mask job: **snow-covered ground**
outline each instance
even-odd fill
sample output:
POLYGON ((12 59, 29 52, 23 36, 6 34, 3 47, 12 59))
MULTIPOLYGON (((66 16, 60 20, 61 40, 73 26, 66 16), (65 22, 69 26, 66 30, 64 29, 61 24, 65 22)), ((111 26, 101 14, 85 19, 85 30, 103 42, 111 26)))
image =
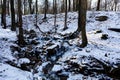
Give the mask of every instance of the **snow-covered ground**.
MULTIPOLYGON (((75 39, 69 40, 67 41, 71 44, 73 44, 73 46, 70 46, 66 44, 64 45, 69 48, 64 54, 61 58, 58 59, 57 63, 59 63, 61 65, 55 64, 53 67, 52 71, 55 72, 66 68, 67 66, 64 62, 69 60, 71 61, 82 65, 82 63, 87 63, 90 61, 88 60, 83 60, 81 64, 81 57, 83 56, 87 56, 87 57, 91 56, 94 57, 99 60, 115 67, 117 67, 116 63, 117 64, 120 63, 120 32, 116 32, 108 30, 108 28, 119 28, 120 30, 120 12, 103 12, 105 11, 99 12, 93 12, 89 11, 87 15, 87 22, 86 29, 87 27, 87 32, 88 42, 89 40, 88 46, 82 49, 75 46, 76 45, 79 43, 77 42, 81 43, 81 39, 75 39), (97 16, 107 16, 108 18, 108 20, 104 21, 96 21, 95 18, 97 16), (106 40, 102 40, 101 38, 102 34, 106 34, 108 35, 108 39, 106 40), (101 32, 103 33, 97 33, 95 32, 99 30, 103 31, 101 32)), ((10 49, 11 44, 12 45, 17 45, 13 42, 17 40, 16 33, 17 32, 13 32, 8 29, 2 29, 0 25, 0 80, 33 80, 33 76, 32 72, 30 72, 24 71, 9 65, 10 64, 5 63, 5 61, 13 61, 17 64, 20 60, 17 59, 13 54, 10 49)), ((68 13, 68 29, 64 31, 62 30, 64 26, 64 14, 62 13, 57 15, 57 33, 59 34, 51 34, 50 36, 59 38, 60 37, 70 34, 77 30, 77 16, 78 16, 76 12, 72 12, 68 13)), ((47 22, 42 22, 43 15, 39 15, 38 18, 38 26, 40 27, 41 31, 46 33, 49 32, 54 32, 54 16, 50 14, 48 14, 48 18, 47 22)), ((43 34, 39 32, 39 31, 34 25, 35 22, 34 15, 27 15, 23 17, 23 24, 24 28, 29 29, 34 29, 36 30, 39 37, 43 34)), ((87 76, 87 77, 81 74, 77 74, 71 73, 70 72, 66 74, 70 77, 68 77, 68 80, 80 80, 84 79, 89 80, 99 80, 99 77, 91 77, 87 76)), ((38 77, 42 77, 41 74, 43 74, 41 70, 36 74, 38 77)), ((46 65, 48 64, 44 63, 37 68, 41 69, 46 65)), ((10 24, 10 18, 7 19, 8 25, 10 24)), ((22 58, 22 62, 26 61, 29 62, 29 60, 23 59, 22 58)), ((45 43, 41 43, 37 46, 40 46, 44 44, 45 43)), ((58 42, 55 44, 58 44, 59 40, 58 42)))

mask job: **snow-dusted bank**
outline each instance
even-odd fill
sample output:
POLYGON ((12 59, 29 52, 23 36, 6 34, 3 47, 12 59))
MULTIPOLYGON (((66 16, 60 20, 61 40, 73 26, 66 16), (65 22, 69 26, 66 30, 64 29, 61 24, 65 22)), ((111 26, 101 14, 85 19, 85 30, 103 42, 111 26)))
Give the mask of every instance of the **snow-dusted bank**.
MULTIPOLYGON (((82 79, 91 80, 98 80, 104 78, 105 80, 109 79, 111 80, 113 79, 107 76, 109 75, 101 74, 97 74, 94 76, 90 76, 92 75, 85 76, 85 74, 82 74, 80 70, 82 70, 81 68, 85 67, 86 65, 91 63, 91 66, 96 65, 100 65, 98 69, 102 69, 101 65, 97 62, 96 63, 94 59, 92 62, 92 58, 95 58, 100 61, 108 65, 110 65, 114 68, 117 68, 120 63, 120 32, 118 32, 112 31, 107 29, 111 28, 115 28, 120 29, 120 12, 103 12, 105 11, 93 12, 89 11, 87 14, 87 26, 86 24, 88 41, 89 41, 88 46, 85 48, 80 48, 76 46, 79 43, 77 42, 81 43, 81 39, 80 37, 75 39, 67 40, 68 43, 64 43, 63 46, 67 49, 52 66, 52 68, 50 72, 52 76, 52 77, 56 77, 51 73, 61 72, 60 74, 63 74, 67 76, 67 80, 84 80, 82 79), (105 21, 96 21, 96 16, 106 16, 109 18, 105 21), (107 35, 107 39, 102 39, 103 34, 107 35), (72 46, 68 45, 72 43, 72 46), (71 69, 69 67, 72 66, 71 69), (73 66, 71 65, 75 65, 76 66, 73 66), (79 67, 75 67, 78 66, 79 64, 79 67), (80 69, 78 70, 75 69, 80 69)), ((41 65, 37 65, 37 73, 35 73, 28 71, 21 70, 10 65, 5 62, 7 61, 11 61, 17 64, 18 66, 23 63, 30 63, 30 60, 27 58, 19 58, 13 55, 18 54, 20 54, 16 51, 15 53, 11 52, 10 46, 16 46, 15 41, 17 40, 16 33, 11 31, 8 29, 2 29, 0 25, 0 80, 33 80, 33 77, 39 80, 41 80, 44 78, 50 80, 48 76, 43 70, 45 66, 51 63, 48 58, 48 62, 46 59, 41 65)), ((49 49, 56 47, 57 45, 61 45, 61 44, 63 37, 67 36, 77 30, 77 16, 78 16, 76 12, 71 12, 69 13, 68 14, 68 29, 64 31, 62 30, 64 26, 64 14, 62 13, 57 15, 57 34, 55 33, 54 22, 54 16, 50 14, 47 15, 48 19, 47 22, 42 22, 43 15, 39 15, 38 18, 38 25, 42 32, 46 33, 44 36, 48 37, 51 39, 47 41, 42 40, 43 34, 34 26, 35 20, 34 15, 29 15, 23 16, 23 27, 26 29, 31 30, 31 29, 36 31, 40 43, 36 47, 40 47, 47 44, 51 41, 55 44, 46 48, 49 49), (52 40, 54 37, 58 39, 57 41, 52 40), (48 34, 47 33, 50 33, 50 35, 48 34)), ((7 24, 9 25, 10 19, 8 18, 7 24)))

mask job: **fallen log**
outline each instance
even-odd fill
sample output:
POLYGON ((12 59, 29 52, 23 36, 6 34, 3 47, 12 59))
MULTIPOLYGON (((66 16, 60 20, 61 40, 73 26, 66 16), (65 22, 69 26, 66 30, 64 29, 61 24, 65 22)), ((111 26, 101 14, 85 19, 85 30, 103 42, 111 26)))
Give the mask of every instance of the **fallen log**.
POLYGON ((114 65, 107 64, 103 61, 96 59, 98 58, 93 57, 92 58, 96 60, 101 64, 102 64, 105 71, 105 75, 106 74, 111 77, 116 79, 120 79, 120 75, 119 77, 120 71, 120 66, 114 67, 112 66, 114 65))
POLYGON ((120 32, 120 28, 108 28, 108 30, 115 31, 116 32, 120 32))

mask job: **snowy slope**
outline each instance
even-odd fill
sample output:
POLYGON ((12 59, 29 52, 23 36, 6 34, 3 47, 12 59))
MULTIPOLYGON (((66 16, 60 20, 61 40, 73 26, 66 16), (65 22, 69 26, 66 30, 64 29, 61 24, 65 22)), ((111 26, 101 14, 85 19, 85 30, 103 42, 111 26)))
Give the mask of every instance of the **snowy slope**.
MULTIPOLYGON (((88 11, 87 16, 87 26, 86 24, 87 30, 87 34, 88 40, 89 42, 87 47, 83 49, 75 46, 79 43, 81 43, 81 37, 79 40, 78 38, 76 39, 68 40, 69 43, 74 45, 70 46, 67 44, 65 44, 63 45, 69 49, 63 54, 61 58, 58 59, 57 63, 61 64, 60 65, 56 64, 53 66, 52 71, 53 72, 60 71, 58 70, 66 69, 67 65, 63 62, 67 61, 71 61, 82 65, 82 63, 87 63, 90 61, 86 59, 81 61, 81 57, 85 56, 87 57, 91 56, 114 67, 118 67, 117 66, 116 64, 120 64, 120 33, 108 30, 108 28, 120 28, 120 12, 103 12, 105 11, 99 12, 94 12, 88 11), (101 21, 96 21, 95 18, 97 16, 103 16, 101 15, 109 17, 108 18, 108 20, 100 22, 101 21), (101 38, 102 34, 106 34, 108 35, 108 39, 106 40, 102 40, 101 38), (101 33, 96 33, 97 30, 101 30, 103 32, 101 33)), ((8 60, 11 61, 15 61, 16 63, 18 62, 17 58, 13 56, 13 54, 10 50, 10 46, 13 45, 17 45, 13 43, 13 42, 17 40, 16 35, 16 33, 11 31, 8 29, 4 29, 0 28, 0 71, 0 80, 32 80, 33 74, 32 76, 32 72, 27 72, 16 68, 9 65, 5 63, 4 62, 8 60), (12 72, 12 76, 11 74, 12 72)), ((58 14, 57 17, 57 34, 52 34, 53 31, 54 33, 54 16, 50 14, 46 15, 48 16, 48 18, 47 22, 43 22, 42 17, 43 19, 43 15, 39 15, 38 18, 38 25, 42 32, 46 33, 44 36, 55 37, 60 38, 60 40, 59 41, 55 41, 56 45, 62 40, 61 35, 67 35, 73 33, 77 28, 77 16, 78 16, 76 12, 71 12, 69 13, 68 14, 68 29, 64 31, 62 30, 64 26, 64 13, 58 14), (49 36, 47 33, 50 32, 51 32, 51 34, 49 36)), ((34 26, 35 22, 35 20, 34 15, 27 15, 23 17, 23 24, 24 28, 29 30, 33 29, 38 32, 37 33, 40 39, 41 37, 42 39, 43 34, 39 32, 39 30, 34 26)), ((65 74, 69 75, 68 76, 68 80, 80 80, 84 78, 84 79, 91 80, 91 79, 95 80, 99 80, 99 76, 97 77, 91 77, 89 76, 87 77, 81 74, 75 74, 71 72, 69 72, 65 74)), ((42 73, 43 75, 42 69, 45 65, 44 64, 49 62, 49 61, 44 63, 38 67, 40 71, 36 74, 35 75, 40 78, 43 77, 42 73)), ((42 43, 38 45, 38 47, 43 45, 47 44, 47 41, 39 41, 42 43)), ((10 21, 8 19, 8 25, 10 21)))

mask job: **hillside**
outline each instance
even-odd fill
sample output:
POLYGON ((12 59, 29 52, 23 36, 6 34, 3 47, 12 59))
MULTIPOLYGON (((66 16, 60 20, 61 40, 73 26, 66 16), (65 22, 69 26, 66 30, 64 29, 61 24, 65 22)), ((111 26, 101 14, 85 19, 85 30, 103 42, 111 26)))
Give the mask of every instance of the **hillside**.
POLYGON ((0 26, 0 80, 60 80, 80 80, 84 79, 89 80, 110 80, 117 79, 119 80, 120 78, 118 74, 120 74, 120 12, 106 12, 102 11, 96 12, 88 11, 87 14, 87 23, 86 27, 87 31, 88 43, 87 47, 83 48, 80 48, 79 45, 81 42, 81 36, 74 38, 71 35, 77 30, 78 26, 78 17, 77 12, 69 12, 68 15, 68 22, 67 20, 68 29, 64 31, 62 30, 64 26, 64 13, 58 14, 57 15, 57 27, 56 25, 57 30, 55 32, 54 21, 54 16, 50 14, 47 14, 47 20, 45 21, 43 20, 43 16, 41 13, 38 17, 38 24, 37 28, 34 24, 35 24, 35 15, 24 15, 23 18, 24 36, 27 43, 25 46, 21 47, 17 45, 17 37, 16 32, 14 32, 10 31, 10 18, 8 15, 7 20, 8 29, 2 29, 2 26, 0 26), (101 20, 100 18, 101 16, 106 18, 101 20))

